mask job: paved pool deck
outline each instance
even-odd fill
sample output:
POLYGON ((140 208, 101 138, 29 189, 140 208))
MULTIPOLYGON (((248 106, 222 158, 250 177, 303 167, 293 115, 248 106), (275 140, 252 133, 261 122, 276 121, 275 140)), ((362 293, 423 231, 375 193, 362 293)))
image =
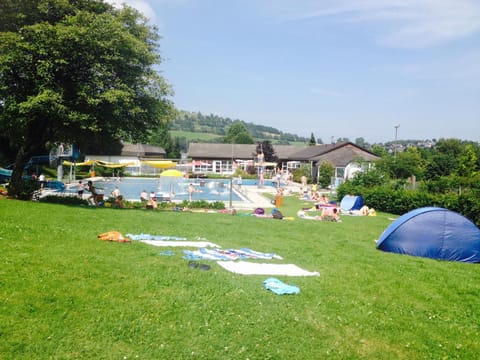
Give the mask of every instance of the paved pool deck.
MULTIPOLYGON (((277 189, 271 186, 267 186, 260 188, 256 186, 242 186, 241 190, 236 189, 243 195, 244 199, 243 201, 232 201, 232 208, 240 210, 252 210, 259 207, 266 208, 273 208, 276 206, 271 202, 277 193, 277 189), (266 197, 267 193, 271 197, 266 197)), ((300 190, 300 184, 293 183, 287 186, 282 186, 286 194, 293 194, 290 196, 297 196, 300 190)), ((231 205, 227 202, 225 205, 228 207, 231 205)))

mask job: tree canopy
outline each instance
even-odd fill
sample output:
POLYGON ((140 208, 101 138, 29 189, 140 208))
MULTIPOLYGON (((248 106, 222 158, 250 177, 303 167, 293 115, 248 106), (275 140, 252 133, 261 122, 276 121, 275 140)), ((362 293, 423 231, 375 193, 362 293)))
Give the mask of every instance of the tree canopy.
POLYGON ((162 62, 158 50, 160 37, 156 31, 139 12, 129 7, 117 9, 101 0, 28 0, 20 2, 13 0, 3 0, 0 8, 5 14, 0 27, 0 122, 3 138, 16 153, 15 165, 9 193, 15 196, 16 190, 20 183, 24 165, 32 155, 44 154, 56 142, 75 144, 84 150, 92 147, 104 148, 122 141, 141 141, 147 138, 149 130, 157 128, 171 116, 173 107, 169 99, 172 91, 164 78, 159 75, 154 67, 162 62))
POLYGON ((225 143, 244 144, 253 144, 254 142, 252 137, 245 126, 242 121, 234 121, 228 129, 224 141, 225 143))
POLYGON ((273 146, 269 140, 266 140, 261 142, 257 142, 256 149, 256 154, 253 154, 254 156, 259 154, 263 154, 264 160, 264 161, 269 162, 277 162, 278 158, 275 151, 273 146))

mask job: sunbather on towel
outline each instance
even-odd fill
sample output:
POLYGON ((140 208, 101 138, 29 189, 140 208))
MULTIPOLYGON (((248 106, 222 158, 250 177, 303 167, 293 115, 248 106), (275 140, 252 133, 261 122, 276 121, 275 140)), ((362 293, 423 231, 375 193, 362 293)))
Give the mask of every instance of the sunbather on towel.
POLYGON ((336 221, 336 222, 340 221, 340 219, 338 214, 338 210, 335 206, 334 208, 328 207, 323 207, 322 210, 322 212, 320 216, 321 220, 323 220, 336 221))
POLYGON ((367 216, 372 216, 376 215, 375 209, 371 208, 367 207, 369 206, 364 205, 361 209, 357 210, 350 210, 349 209, 348 214, 352 215, 367 216))

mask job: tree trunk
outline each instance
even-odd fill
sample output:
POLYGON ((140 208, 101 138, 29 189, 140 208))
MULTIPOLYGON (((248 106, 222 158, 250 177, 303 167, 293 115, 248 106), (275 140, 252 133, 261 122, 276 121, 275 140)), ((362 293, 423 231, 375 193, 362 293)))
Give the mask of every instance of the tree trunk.
POLYGON ((19 198, 23 191, 24 186, 23 185, 23 176, 24 168, 27 162, 27 157, 25 153, 25 149, 24 146, 21 146, 18 151, 16 157, 12 174, 8 188, 8 195, 15 198, 19 198))

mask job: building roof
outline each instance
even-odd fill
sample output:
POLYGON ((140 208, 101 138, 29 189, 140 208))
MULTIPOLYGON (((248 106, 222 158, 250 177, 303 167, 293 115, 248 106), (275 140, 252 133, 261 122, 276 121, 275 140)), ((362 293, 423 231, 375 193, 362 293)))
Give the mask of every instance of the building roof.
POLYGON ((318 156, 331 150, 338 148, 338 144, 318 144, 320 145, 309 146, 298 148, 296 152, 294 152, 289 156, 290 160, 303 161, 307 161, 312 159, 312 157, 318 156))
POLYGON ((202 159, 206 160, 213 159, 252 159, 256 151, 256 144, 236 144, 214 143, 189 143, 188 156, 193 159, 202 159))
POLYGON ((123 145, 120 156, 126 156, 149 157, 160 157, 165 158, 166 152, 162 147, 142 144, 123 143, 123 145))
POLYGON ((372 162, 380 158, 378 156, 358 147, 349 145, 347 145, 324 153, 320 155, 311 158, 310 160, 320 163, 327 161, 333 164, 338 167, 344 167, 353 161, 360 159, 364 161, 372 162))
MULTIPOLYGON (((328 161, 337 166, 344 166, 357 159, 361 159, 365 161, 373 161, 378 159, 378 156, 350 142, 342 142, 334 144, 325 144, 301 147, 289 145, 273 145, 273 149, 280 162, 285 161, 328 161)), ((238 160, 253 159, 256 149, 257 144, 225 144, 203 143, 191 143, 189 146, 188 156, 193 159, 204 160, 218 160, 233 159, 238 160)))

